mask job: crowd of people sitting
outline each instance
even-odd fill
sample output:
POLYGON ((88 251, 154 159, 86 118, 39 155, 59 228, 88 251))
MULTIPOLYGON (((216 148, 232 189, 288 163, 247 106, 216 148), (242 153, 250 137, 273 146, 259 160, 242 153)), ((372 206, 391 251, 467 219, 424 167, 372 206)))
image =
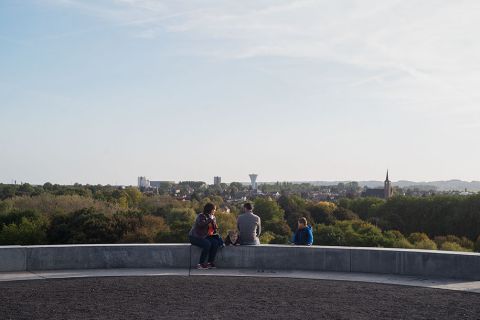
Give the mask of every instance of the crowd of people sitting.
MULTIPOLYGON (((198 269, 209 269, 216 268, 215 260, 218 249, 226 246, 249 245, 260 245, 259 239, 261 232, 261 218, 253 213, 253 207, 251 203, 245 203, 243 207, 243 213, 238 216, 237 223, 237 230, 229 230, 224 241, 220 235, 215 216, 216 206, 211 203, 207 203, 204 207, 203 212, 198 214, 193 226, 189 233, 190 243, 202 249, 199 261, 196 267, 198 269)), ((302 217, 298 221, 298 227, 292 239, 292 244, 297 245, 312 245, 313 241, 313 233, 310 225, 308 225, 307 219, 302 217)))

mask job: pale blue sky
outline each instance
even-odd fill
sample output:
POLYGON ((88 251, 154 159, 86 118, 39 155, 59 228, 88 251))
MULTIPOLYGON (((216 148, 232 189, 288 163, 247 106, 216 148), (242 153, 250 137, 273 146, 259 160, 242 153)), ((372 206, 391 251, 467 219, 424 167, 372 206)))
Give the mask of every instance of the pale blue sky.
POLYGON ((0 182, 16 181, 67 183, 135 184, 137 175, 144 175, 154 180, 201 180, 212 182, 214 175, 221 175, 224 181, 246 181, 250 172, 258 172, 260 181, 293 180, 381 180, 389 167, 392 180, 432 180, 451 179, 480 180, 480 37, 480 1, 343 0, 337 1, 307 0, 207 0, 199 1, 167 0, 0 0, 0 182))

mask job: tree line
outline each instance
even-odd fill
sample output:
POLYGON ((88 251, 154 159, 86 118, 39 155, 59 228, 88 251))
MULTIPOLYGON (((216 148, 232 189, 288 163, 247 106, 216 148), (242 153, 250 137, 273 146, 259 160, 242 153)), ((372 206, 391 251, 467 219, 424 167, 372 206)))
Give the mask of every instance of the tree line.
MULTIPOLYGON (((188 232, 196 216, 206 202, 213 202, 218 206, 217 218, 222 235, 236 227, 236 218, 240 214, 242 203, 226 203, 222 197, 213 196, 185 201, 179 201, 167 195, 147 195, 132 187, 123 189, 109 186, 63 186, 47 184, 43 186, 0 185, 0 245, 20 244, 127 243, 188 242, 188 232)), ((325 245, 389 247, 467 251, 480 251, 480 195, 465 196, 443 195, 424 197, 394 197, 386 201, 374 198, 341 199, 337 202, 316 202, 285 194, 276 199, 261 196, 254 199, 255 213, 261 217, 263 232, 261 236, 261 243, 288 244, 299 218, 305 216, 314 229, 314 245, 325 245)))

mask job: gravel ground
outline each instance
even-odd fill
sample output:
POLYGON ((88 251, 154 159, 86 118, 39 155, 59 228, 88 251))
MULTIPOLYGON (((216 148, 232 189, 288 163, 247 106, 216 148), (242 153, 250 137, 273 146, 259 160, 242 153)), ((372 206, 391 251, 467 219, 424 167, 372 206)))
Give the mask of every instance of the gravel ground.
POLYGON ((458 292, 443 290, 367 283, 276 278, 224 277, 185 277, 169 276, 167 277, 145 277, 91 278, 0 282, 0 319, 207 319, 211 320, 218 319, 362 319, 480 319, 480 294, 458 292))

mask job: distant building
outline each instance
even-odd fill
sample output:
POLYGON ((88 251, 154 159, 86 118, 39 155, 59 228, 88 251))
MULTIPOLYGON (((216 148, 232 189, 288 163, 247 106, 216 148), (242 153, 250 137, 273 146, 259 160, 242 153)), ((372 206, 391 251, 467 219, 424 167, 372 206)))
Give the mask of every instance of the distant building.
POLYGON ((392 197, 393 193, 393 189, 391 185, 391 181, 389 180, 389 176, 388 171, 387 169, 386 179, 384 183, 384 199, 388 199, 392 197))
POLYGON ((216 186, 220 186, 221 182, 221 177, 217 176, 215 176, 214 179, 214 185, 216 186))
POLYGON ((387 169, 386 179, 384 183, 384 187, 383 189, 379 188, 374 188, 370 189, 370 188, 365 189, 365 190, 362 195, 365 197, 375 197, 380 198, 387 199, 391 198, 393 194, 393 190, 389 176, 388 170, 387 169))
POLYGON ((141 188, 150 188, 150 181, 145 178, 147 177, 141 176, 143 177, 138 177, 138 187, 141 188))
POLYGON ((256 182, 258 175, 256 174, 250 174, 249 177, 250 177, 252 190, 257 190, 257 182, 256 182))

